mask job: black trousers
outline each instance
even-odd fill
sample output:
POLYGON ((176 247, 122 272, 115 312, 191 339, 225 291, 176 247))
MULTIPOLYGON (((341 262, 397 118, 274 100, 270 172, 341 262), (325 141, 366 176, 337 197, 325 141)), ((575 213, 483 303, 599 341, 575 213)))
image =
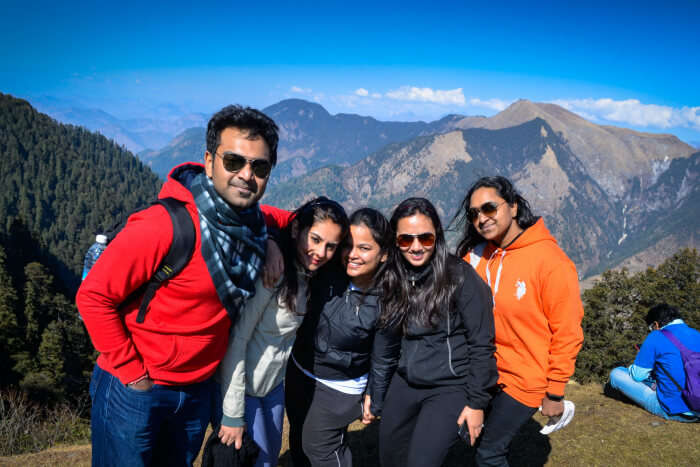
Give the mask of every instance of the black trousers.
POLYGON ((501 390, 492 399, 486 413, 485 426, 477 444, 476 457, 476 465, 480 467, 490 467, 494 466, 503 467, 508 467, 507 456, 511 442, 521 427, 533 416, 537 409, 522 404, 501 390))
POLYGON ((287 368, 285 383, 285 403, 290 426, 289 439, 291 456, 295 467, 313 466, 318 467, 352 467, 352 455, 347 442, 347 426, 362 415, 362 395, 350 395, 337 391, 322 384, 305 375, 290 361, 287 368))
POLYGON ((399 374, 395 374, 388 390, 379 428, 379 453, 382 467, 437 467, 442 464, 451 446, 459 440, 457 419, 467 403, 467 396, 464 388, 460 386, 441 386, 430 388, 419 388, 411 386, 399 374))

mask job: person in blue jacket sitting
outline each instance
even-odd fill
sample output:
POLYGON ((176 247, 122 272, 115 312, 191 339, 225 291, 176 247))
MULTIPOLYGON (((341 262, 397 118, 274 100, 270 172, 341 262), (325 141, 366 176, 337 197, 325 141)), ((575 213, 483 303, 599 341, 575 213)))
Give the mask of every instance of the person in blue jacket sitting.
POLYGON ((613 369, 610 375, 609 387, 618 391, 651 413, 667 420, 687 422, 700 422, 700 413, 691 410, 681 396, 681 390, 669 377, 669 373, 679 385, 683 386, 686 378, 679 350, 661 331, 661 329, 669 330, 685 347, 692 351, 700 351, 700 332, 685 324, 678 309, 666 304, 660 304, 651 308, 645 318, 647 324, 651 332, 644 341, 633 363, 629 368, 619 367, 613 369))

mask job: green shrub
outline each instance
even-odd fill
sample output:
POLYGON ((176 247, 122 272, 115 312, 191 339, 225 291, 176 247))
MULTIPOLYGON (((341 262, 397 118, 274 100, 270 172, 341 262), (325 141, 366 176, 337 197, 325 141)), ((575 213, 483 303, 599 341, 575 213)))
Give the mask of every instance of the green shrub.
POLYGON ((648 333, 644 317, 651 306, 664 302, 678 307, 685 321, 690 326, 700 330, 700 257, 697 250, 685 249, 675 254, 656 269, 651 268, 631 276, 625 268, 621 271, 606 271, 595 285, 583 293, 584 313, 583 323, 584 345, 577 359, 575 379, 581 383, 606 381, 611 370, 617 366, 627 366, 632 363, 640 346, 648 333))
POLYGON ((83 406, 74 407, 67 404, 62 404, 51 407, 43 407, 30 401, 25 393, 14 390, 0 392, 0 456, 6 456, 39 451, 60 443, 73 443, 90 440, 89 421, 80 416, 85 411, 83 406))

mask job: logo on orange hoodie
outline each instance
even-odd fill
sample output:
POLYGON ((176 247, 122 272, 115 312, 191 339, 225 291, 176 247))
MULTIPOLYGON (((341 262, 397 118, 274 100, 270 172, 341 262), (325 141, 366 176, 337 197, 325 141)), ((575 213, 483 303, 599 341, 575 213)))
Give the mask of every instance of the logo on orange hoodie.
POLYGON ((518 279, 515 284, 516 290, 515 296, 519 301, 526 293, 526 284, 523 280, 518 279))

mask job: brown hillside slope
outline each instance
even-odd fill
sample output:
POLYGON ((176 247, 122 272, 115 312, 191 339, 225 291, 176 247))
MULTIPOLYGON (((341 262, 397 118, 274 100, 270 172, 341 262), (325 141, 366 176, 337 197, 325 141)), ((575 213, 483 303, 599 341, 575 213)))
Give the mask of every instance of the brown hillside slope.
POLYGON ((667 157, 671 159, 688 156, 697 150, 672 135, 644 133, 618 127, 597 125, 555 104, 537 103, 522 99, 517 101, 501 112, 489 118, 478 120, 471 118, 460 123, 460 127, 478 127, 490 129, 500 129, 518 125, 538 117, 546 120, 555 131, 561 133, 574 153, 580 158, 590 175, 612 196, 619 199, 625 192, 627 179, 637 176, 647 176, 654 172, 654 161, 662 161, 667 157))
MULTIPOLYGON (((546 420, 538 414, 530 421, 513 442, 512 454, 509 460, 512 466, 630 466, 640 467, 673 466, 695 466, 700 456, 700 424, 686 424, 664 421, 647 413, 636 406, 605 397, 599 385, 582 386, 570 384, 567 389, 568 398, 576 403, 576 414, 570 425, 548 437, 537 433, 546 420)), ((35 454, 10 457, 0 457, 0 466, 64 466, 77 467, 90 465, 90 446, 86 445, 55 448, 35 454)), ((366 467, 377 467, 376 425, 365 428, 358 422, 350 427, 349 438, 353 452, 355 465, 366 467)), ((460 445, 453 448, 445 463, 446 467, 471 466, 469 449, 460 445)), ((280 466, 290 465, 285 431, 280 466)))

